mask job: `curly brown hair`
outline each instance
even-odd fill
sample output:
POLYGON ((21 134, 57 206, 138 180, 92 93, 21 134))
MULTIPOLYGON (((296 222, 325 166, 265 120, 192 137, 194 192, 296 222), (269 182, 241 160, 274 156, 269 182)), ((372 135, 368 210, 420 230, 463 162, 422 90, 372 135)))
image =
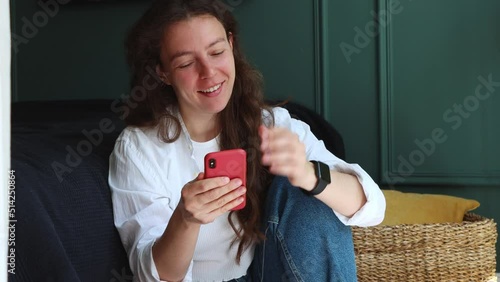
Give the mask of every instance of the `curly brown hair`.
MULTIPOLYGON (((155 2, 135 24, 128 33, 125 44, 127 60, 131 70, 131 85, 132 89, 142 86, 152 76, 159 80, 155 72, 156 66, 160 64, 160 55, 163 33, 171 24, 182 21, 194 16, 209 15, 213 16, 223 25, 227 36, 231 35, 233 39, 233 52, 235 63, 235 80, 232 95, 225 109, 219 113, 219 125, 221 129, 219 141, 220 149, 244 148, 247 153, 247 203, 244 209, 235 212, 240 225, 237 229, 231 219, 232 211, 228 219, 236 235, 235 240, 231 243, 239 242, 236 260, 239 264, 242 252, 253 243, 257 243, 265 238, 260 229, 262 204, 264 201, 266 188, 269 184, 271 176, 267 169, 260 163, 261 156, 258 129, 262 122, 262 110, 267 111, 270 115, 270 122, 275 123, 271 108, 265 104, 263 96, 263 80, 261 74, 248 63, 241 51, 238 38, 237 22, 232 14, 217 0, 160 0, 155 2)), ((180 122, 173 114, 166 111, 166 107, 178 107, 178 102, 172 86, 162 84, 161 87, 142 87, 143 94, 138 104, 137 97, 132 96, 128 98, 137 100, 131 102, 135 106, 125 118, 126 125, 141 127, 158 127, 158 135, 165 142, 170 143, 175 141, 180 136, 181 130, 180 122)))

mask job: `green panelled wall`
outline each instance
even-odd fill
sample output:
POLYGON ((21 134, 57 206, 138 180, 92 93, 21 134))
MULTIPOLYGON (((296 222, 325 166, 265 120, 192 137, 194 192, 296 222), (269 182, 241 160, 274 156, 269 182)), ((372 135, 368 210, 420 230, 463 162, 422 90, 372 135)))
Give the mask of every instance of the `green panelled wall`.
MULTIPOLYGON (((332 110, 328 118, 343 134, 347 147, 348 161, 360 163, 380 183, 381 187, 409 192, 446 194, 478 200, 482 205, 474 212, 500 222, 500 93, 500 87, 496 87, 490 96, 482 100, 478 98, 479 106, 473 105, 476 87, 482 83, 477 78, 482 75, 487 81, 490 74, 496 83, 500 83, 500 1, 490 0, 477 2, 459 1, 395 1, 382 0, 377 1, 336 1, 329 3, 328 44, 331 51, 328 62, 331 78, 330 97, 332 110), (420 148, 414 143, 424 144, 424 140, 435 137, 440 141, 447 135, 447 140, 436 145, 434 152, 425 155, 424 163, 413 165, 409 159, 410 154, 420 148), (465 110, 469 107, 471 116, 461 117, 462 124, 458 124, 454 104, 462 105, 465 110), (416 171, 408 174, 408 168, 401 165, 400 155, 410 162, 416 171), (388 13, 391 18, 374 25, 374 19, 388 13), (431 133, 437 128, 443 128, 444 135, 431 133), (374 30, 373 26, 381 26, 380 30, 374 30)), ((488 96, 484 86, 479 97, 488 96)), ((497 257, 500 252, 500 244, 497 243, 497 257)), ((500 272, 500 264, 497 262, 497 272, 500 272)), ((426 143, 428 153, 432 147, 426 143)))
MULTIPOLYGON (((240 20, 241 39, 249 60, 262 71, 265 78, 267 98, 290 99, 316 109, 335 125, 345 139, 348 161, 358 163, 367 170, 382 187, 421 193, 439 193, 476 199, 482 204, 475 212, 500 222, 500 110, 500 86, 486 98, 475 101, 472 97, 481 81, 478 76, 500 83, 500 4, 498 0, 469 1, 391 0, 369 1, 327 0, 297 1, 292 4, 288 1, 226 0, 226 4, 240 20), (453 104, 468 107, 470 116, 460 116, 453 104), (427 140, 442 140, 433 149, 427 140)), ((117 98, 128 93, 128 74, 124 60, 122 43, 125 31, 146 7, 148 3, 137 1, 118 1, 105 4, 73 5, 58 5, 58 10, 44 20, 39 11, 45 11, 34 1, 11 1, 16 48, 13 52, 13 101, 68 99, 117 98)))
POLYGON ((262 2, 260 1, 240 0, 241 4, 234 6, 234 13, 239 20, 242 43, 244 50, 252 64, 260 70, 264 77, 267 96, 278 99, 290 99, 301 103, 309 107, 314 107, 315 88, 314 81, 315 76, 314 69, 314 36, 312 28, 314 22, 312 1, 303 1, 291 6, 287 0, 279 0, 262 2))
MULTIPOLYGON (((420 184, 483 184, 500 186, 500 110, 500 2, 496 0, 486 0, 471 4, 467 1, 444 0, 434 3, 430 10, 427 1, 402 2, 389 19, 390 25, 382 31, 383 47, 381 51, 382 73, 381 77, 382 115, 381 123, 384 135, 383 160, 383 169, 389 171, 390 178, 405 178, 403 183, 420 184), (422 27, 418 21, 425 17, 426 26, 422 27)), ((382 9, 395 2, 387 0, 382 9)))

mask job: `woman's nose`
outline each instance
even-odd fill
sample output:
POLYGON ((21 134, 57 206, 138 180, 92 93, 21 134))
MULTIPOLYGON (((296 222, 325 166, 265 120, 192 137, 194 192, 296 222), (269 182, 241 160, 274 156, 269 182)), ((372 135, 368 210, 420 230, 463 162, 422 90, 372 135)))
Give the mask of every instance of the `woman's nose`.
POLYGON ((206 62, 200 62, 199 67, 200 65, 200 77, 203 79, 210 78, 214 76, 216 72, 214 67, 210 62, 206 62))

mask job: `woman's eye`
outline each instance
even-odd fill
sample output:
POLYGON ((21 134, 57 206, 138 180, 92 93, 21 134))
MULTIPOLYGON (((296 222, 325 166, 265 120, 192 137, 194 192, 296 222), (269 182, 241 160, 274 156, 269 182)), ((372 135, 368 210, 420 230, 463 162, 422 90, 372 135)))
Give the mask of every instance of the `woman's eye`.
POLYGON ((221 51, 213 53, 213 56, 218 56, 224 53, 224 50, 221 51))
POLYGON ((189 67, 192 63, 193 62, 188 62, 190 63, 187 63, 179 65, 179 68, 182 68, 180 69, 185 68, 189 67))

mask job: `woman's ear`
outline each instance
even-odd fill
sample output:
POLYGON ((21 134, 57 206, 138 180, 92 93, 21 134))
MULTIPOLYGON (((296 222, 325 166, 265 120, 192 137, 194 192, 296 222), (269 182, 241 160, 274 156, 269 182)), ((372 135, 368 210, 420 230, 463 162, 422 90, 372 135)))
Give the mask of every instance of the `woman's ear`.
POLYGON ((168 74, 162 71, 162 70, 159 64, 158 66, 157 64, 156 69, 156 73, 158 76, 165 84, 170 85, 171 85, 170 80, 168 78, 168 74))

